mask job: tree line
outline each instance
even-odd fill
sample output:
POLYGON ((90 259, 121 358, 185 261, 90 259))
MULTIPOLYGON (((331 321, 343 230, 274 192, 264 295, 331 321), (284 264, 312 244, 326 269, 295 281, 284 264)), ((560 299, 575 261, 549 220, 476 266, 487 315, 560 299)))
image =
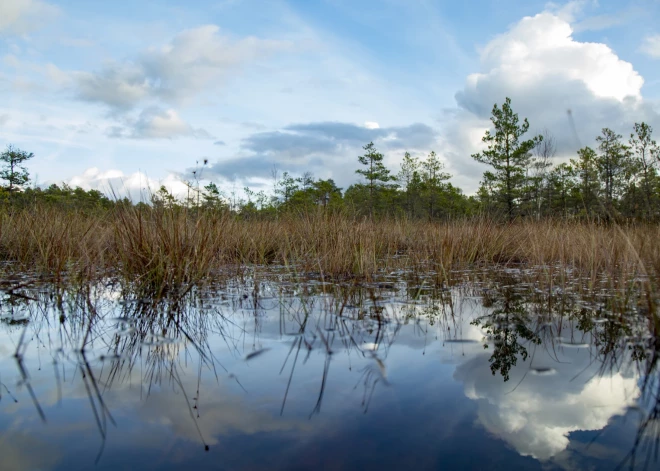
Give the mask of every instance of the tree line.
MULTIPOLYGON (((512 109, 510 98, 500 106, 494 105, 491 116, 492 128, 483 135, 484 150, 471 156, 476 161, 487 165, 476 194, 469 196, 449 182, 451 176, 434 151, 423 159, 406 152, 397 173, 385 167, 383 154, 377 150, 373 142, 367 144, 358 158, 360 182, 350 186, 343 192, 332 179, 317 179, 309 172, 297 177, 286 172, 273 174, 273 191, 248 189, 224 191, 214 182, 202 185, 206 159, 192 172, 192 179, 187 181, 188 193, 184 199, 176 198, 163 186, 148 196, 148 203, 137 203, 154 208, 176 208, 194 211, 224 211, 248 218, 276 217, 282 213, 314 210, 345 211, 372 217, 407 217, 411 219, 439 220, 482 215, 503 220, 555 218, 605 221, 618 220, 657 221, 660 217, 660 148, 652 136, 653 128, 644 122, 635 124, 628 139, 608 128, 603 128, 594 147, 582 147, 570 161, 555 162, 557 150, 555 139, 549 131, 528 137, 530 124, 526 118, 521 120, 512 109)), ((132 205, 128 199, 112 199, 96 190, 87 191, 62 185, 52 185, 47 188, 29 187, 29 174, 24 165, 33 155, 9 145, 0 156, 0 177, 6 184, 0 188, 0 202, 14 206, 24 206, 38 202, 86 210, 103 210, 118 205, 132 205)))

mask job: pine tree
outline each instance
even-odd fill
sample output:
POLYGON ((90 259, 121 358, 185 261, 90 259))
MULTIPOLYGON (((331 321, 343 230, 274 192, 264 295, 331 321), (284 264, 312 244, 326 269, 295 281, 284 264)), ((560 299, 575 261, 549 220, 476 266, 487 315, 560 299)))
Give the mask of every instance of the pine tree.
POLYGON ((19 149, 9 144, 5 151, 0 154, 0 162, 4 163, 2 170, 0 170, 0 179, 7 181, 9 186, 7 188, 10 193, 26 184, 29 180, 29 171, 21 164, 33 158, 34 154, 19 149))
POLYGON ((600 178, 604 185, 603 189, 604 203, 606 214, 608 220, 614 216, 615 212, 615 200, 623 192, 627 180, 630 176, 630 155, 629 148, 620 141, 622 136, 607 128, 602 128, 602 135, 597 137, 596 140, 599 144, 600 154, 597 159, 597 166, 600 178))
POLYGON ((367 168, 355 170, 356 172, 364 177, 367 183, 369 197, 370 213, 373 217, 375 199, 379 191, 385 187, 385 183, 395 179, 390 175, 390 171, 384 166, 383 161, 384 156, 376 150, 373 141, 363 147, 365 154, 358 157, 359 162, 367 168))
POLYGON ((591 147, 585 147, 577 151, 578 159, 571 159, 571 164, 575 170, 577 179, 578 195, 578 199, 577 203, 584 212, 587 218, 593 217, 596 213, 598 205, 598 197, 600 190, 600 183, 598 178, 597 161, 597 154, 591 147))
POLYGON ((420 166, 418 158, 412 157, 409 152, 405 152, 401 165, 401 169, 397 177, 397 178, 405 193, 405 198, 406 212, 410 218, 414 216, 414 203, 419 191, 420 181, 419 168, 420 166))
POLYGON ((511 108, 511 100, 508 96, 500 109, 496 103, 493 108, 491 120, 494 127, 494 135, 489 129, 481 140, 489 145, 487 150, 471 156, 479 162, 487 164, 493 167, 495 180, 498 190, 498 195, 505 207, 506 214, 509 221, 514 219, 521 191, 526 180, 526 171, 530 163, 531 151, 544 139, 540 135, 528 140, 521 140, 522 136, 529 130, 529 123, 526 117, 520 125, 518 116, 511 108))
POLYGON ((439 194, 443 188, 444 181, 448 180, 451 176, 444 171, 444 165, 433 150, 429 155, 426 160, 421 163, 422 170, 421 175, 422 183, 428 210, 428 216, 431 220, 435 215, 439 194))
POLYGON ((657 194, 656 190, 658 183, 658 177, 656 169, 656 164, 660 156, 660 148, 656 142, 652 138, 653 128, 645 123, 635 123, 634 128, 635 132, 630 135, 629 143, 637 169, 640 171, 640 188, 642 192, 644 201, 644 214, 646 218, 655 218, 657 213, 657 194))

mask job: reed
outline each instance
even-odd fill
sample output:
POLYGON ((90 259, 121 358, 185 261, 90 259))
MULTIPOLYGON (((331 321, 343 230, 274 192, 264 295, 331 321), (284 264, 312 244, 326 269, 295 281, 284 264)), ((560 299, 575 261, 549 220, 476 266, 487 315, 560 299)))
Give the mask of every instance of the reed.
POLYGON ((568 221, 532 221, 504 224, 482 219, 435 222, 404 220, 369 220, 342 214, 311 213, 298 215, 285 215, 273 220, 246 220, 228 213, 196 213, 182 209, 154 209, 146 207, 118 207, 110 211, 88 214, 44 207, 0 213, 0 257, 5 275, 29 272, 55 278, 74 275, 84 278, 117 276, 157 290, 180 285, 191 285, 225 273, 235 273, 250 265, 282 265, 303 273, 313 272, 328 278, 372 279, 377 274, 394 270, 445 273, 462 268, 493 265, 544 266, 550 271, 568 267, 594 279, 603 274, 611 278, 649 276, 654 279, 660 271, 660 227, 656 225, 610 226, 568 221))

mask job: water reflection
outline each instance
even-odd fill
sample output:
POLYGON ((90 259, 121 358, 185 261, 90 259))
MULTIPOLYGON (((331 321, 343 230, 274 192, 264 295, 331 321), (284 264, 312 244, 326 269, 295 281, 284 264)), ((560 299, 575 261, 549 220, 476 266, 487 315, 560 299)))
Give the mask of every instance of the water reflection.
POLYGON ((442 463, 465 468, 468 457, 455 455, 457 440, 491 450, 488 456, 501 456, 511 467, 568 469, 582 466, 631 467, 653 463, 658 443, 658 350, 654 309, 644 309, 635 293, 586 289, 578 280, 557 290, 526 281, 524 272, 509 273, 457 275, 454 286, 437 286, 425 280, 393 277, 369 285, 331 284, 316 280, 301 282, 284 274, 260 280, 247 278, 194 290, 177 298, 155 300, 135 295, 129 288, 111 283, 82 287, 26 286, 7 292, 2 302, 0 344, 0 444, 7 469, 58 469, 73 460, 82 468, 122 466, 151 457, 148 469, 162 469, 192 462, 203 468, 218 465, 201 450, 219 450, 227 468, 304 468, 312 463, 346 468, 393 465, 433 468, 442 463), (332 452, 334 444, 351 445, 350 452, 332 452), (38 459, 29 452, 34 446, 46 451, 38 459), (391 443, 391 430, 399 430, 399 444, 391 443))

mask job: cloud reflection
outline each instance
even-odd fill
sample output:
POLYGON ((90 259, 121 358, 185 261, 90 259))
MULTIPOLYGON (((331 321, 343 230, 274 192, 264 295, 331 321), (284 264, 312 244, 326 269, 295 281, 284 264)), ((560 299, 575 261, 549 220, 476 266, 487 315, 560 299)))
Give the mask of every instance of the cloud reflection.
POLYGON ((606 427, 612 417, 623 414, 639 395, 637 375, 618 372, 600 375, 600 362, 594 362, 589 350, 564 350, 559 354, 560 364, 551 358, 549 353, 538 348, 534 360, 535 364, 552 365, 558 371, 552 376, 525 375, 529 368, 528 361, 514 366, 510 370, 511 381, 504 383, 499 375, 493 375, 490 369, 487 354, 476 355, 456 368, 454 378, 463 383, 466 396, 478 403, 478 421, 490 432, 503 439, 524 456, 531 456, 540 460, 548 460, 569 447, 569 433, 580 430, 600 430, 606 427))

